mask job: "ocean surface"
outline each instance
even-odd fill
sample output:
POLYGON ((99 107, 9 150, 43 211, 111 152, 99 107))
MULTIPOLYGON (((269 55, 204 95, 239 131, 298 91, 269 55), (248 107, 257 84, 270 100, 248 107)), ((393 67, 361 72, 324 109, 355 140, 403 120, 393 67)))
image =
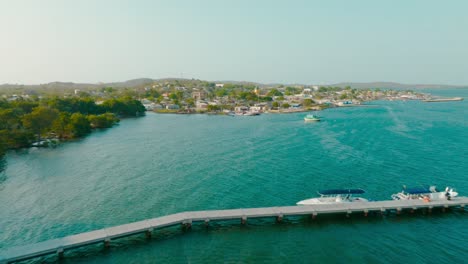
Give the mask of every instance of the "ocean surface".
MULTIPOLYGON (((11 151, 0 164, 0 241, 0 249, 21 245, 188 210, 240 208, 294 205, 297 201, 316 196, 316 190, 331 188, 364 188, 367 192, 365 197, 375 200, 389 199, 391 194, 400 191, 403 185, 414 186, 433 184, 441 188, 452 185, 463 195, 468 195, 468 89, 426 91, 438 95, 465 97, 463 102, 427 103, 416 101, 375 101, 361 107, 337 108, 318 112, 324 122, 304 123, 303 114, 265 114, 254 117, 239 117, 200 115, 177 115, 148 113, 146 117, 122 120, 117 127, 95 132, 81 140, 63 144, 56 148, 11 151)), ((343 216, 323 217, 313 221, 307 218, 295 217, 276 225, 273 220, 249 220, 248 226, 241 226, 238 222, 213 224, 209 229, 195 225, 191 231, 183 232, 176 228, 156 232, 149 242, 142 235, 114 241, 110 250, 105 250, 99 245, 68 252, 63 263, 250 263, 257 262, 280 263, 308 263, 315 262, 340 263, 464 263, 468 257, 468 212, 453 212, 446 213, 390 215, 382 217, 343 216)), ((56 257, 45 257, 32 263, 54 261, 56 257)))

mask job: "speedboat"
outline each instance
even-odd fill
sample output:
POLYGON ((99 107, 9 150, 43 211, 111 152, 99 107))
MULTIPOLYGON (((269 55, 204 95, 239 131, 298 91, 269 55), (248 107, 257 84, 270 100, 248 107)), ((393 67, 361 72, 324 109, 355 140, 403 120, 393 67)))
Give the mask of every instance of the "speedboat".
POLYGON ((439 191, 436 186, 408 188, 404 186, 402 191, 391 196, 392 200, 404 200, 419 199, 423 199, 427 201, 434 200, 449 200, 454 197, 458 195, 454 188, 448 187, 445 188, 445 191, 439 191))
POLYGON ((320 118, 318 116, 311 114, 309 114, 304 117, 304 121, 309 122, 315 122, 320 121, 320 118))
POLYGON ((359 197, 353 197, 352 194, 362 194, 366 192, 361 189, 331 189, 329 190, 323 190, 317 191, 320 197, 303 200, 296 203, 298 205, 309 205, 326 204, 330 204, 348 202, 366 202, 369 200, 359 197))

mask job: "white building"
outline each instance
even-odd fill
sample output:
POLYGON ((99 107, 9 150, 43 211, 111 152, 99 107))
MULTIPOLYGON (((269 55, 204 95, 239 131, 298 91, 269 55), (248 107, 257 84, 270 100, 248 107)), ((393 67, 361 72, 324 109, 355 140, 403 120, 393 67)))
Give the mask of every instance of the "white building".
POLYGON ((166 104, 166 109, 171 110, 176 110, 180 109, 179 105, 175 104, 168 104, 167 106, 166 104))
POLYGON ((197 101, 195 107, 196 105, 196 110, 207 110, 208 106, 208 103, 207 103, 203 101, 197 101))

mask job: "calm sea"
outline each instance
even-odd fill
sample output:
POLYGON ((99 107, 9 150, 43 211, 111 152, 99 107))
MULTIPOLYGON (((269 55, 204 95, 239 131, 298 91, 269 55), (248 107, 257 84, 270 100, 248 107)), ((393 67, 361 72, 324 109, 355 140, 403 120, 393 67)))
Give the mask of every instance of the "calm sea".
MULTIPOLYGON (((161 115, 149 113, 145 118, 123 120, 118 127, 97 132, 80 141, 63 144, 53 149, 31 149, 9 153, 2 164, 4 170, 0 174, 0 249, 32 243, 77 233, 188 210, 239 208, 294 205, 297 201, 315 196, 318 189, 335 188, 364 188, 367 192, 365 197, 376 200, 389 199, 391 194, 401 190, 402 185, 415 186, 434 184, 440 187, 453 186, 463 195, 468 195, 468 89, 432 90, 434 94, 465 97, 463 102, 425 103, 417 101, 371 102, 362 107, 331 109, 320 112, 323 123, 303 123, 304 113, 283 115, 265 114, 255 117, 239 117, 196 115, 161 115)), ((157 232, 150 242, 139 236, 116 241, 110 250, 102 250, 101 245, 70 252, 63 263, 165 263, 236 262, 310 263, 314 261, 332 263, 439 263, 443 262, 464 263, 468 257, 468 212, 434 213, 430 215, 424 214, 378 217, 328 217, 312 221, 306 218, 294 218, 278 225, 269 220, 253 221, 243 227, 236 222, 213 224, 209 229, 196 225, 190 232, 182 232, 176 228, 157 232)), ((53 257, 41 260, 53 261, 53 257)))

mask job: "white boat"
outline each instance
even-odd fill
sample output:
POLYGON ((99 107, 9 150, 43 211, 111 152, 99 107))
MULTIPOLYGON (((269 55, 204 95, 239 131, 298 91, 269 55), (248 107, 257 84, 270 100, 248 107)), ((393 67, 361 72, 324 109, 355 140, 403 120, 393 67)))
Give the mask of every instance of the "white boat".
POLYGON ((404 186, 402 191, 391 196, 392 200, 403 200, 420 199, 424 199, 425 201, 438 200, 449 200, 454 197, 458 195, 454 188, 448 187, 445 188, 445 191, 441 191, 437 190, 436 186, 425 187, 407 188, 404 186))
POLYGON ((361 197, 353 197, 352 194, 362 194, 366 192, 361 189, 332 189, 330 190, 323 190, 317 191, 320 197, 303 200, 296 203, 298 205, 307 205, 328 204, 348 202, 367 202, 368 200, 361 197))
POLYGON ((256 111, 251 111, 253 110, 249 111, 248 111, 244 113, 244 116, 255 116, 260 115, 260 112, 256 111))
POLYGON ((304 121, 309 122, 316 122, 320 121, 320 118, 318 116, 311 114, 309 114, 304 117, 304 121))
POLYGON ((255 116, 260 115, 260 112, 256 111, 246 111, 242 112, 236 112, 235 115, 238 116, 255 116))

